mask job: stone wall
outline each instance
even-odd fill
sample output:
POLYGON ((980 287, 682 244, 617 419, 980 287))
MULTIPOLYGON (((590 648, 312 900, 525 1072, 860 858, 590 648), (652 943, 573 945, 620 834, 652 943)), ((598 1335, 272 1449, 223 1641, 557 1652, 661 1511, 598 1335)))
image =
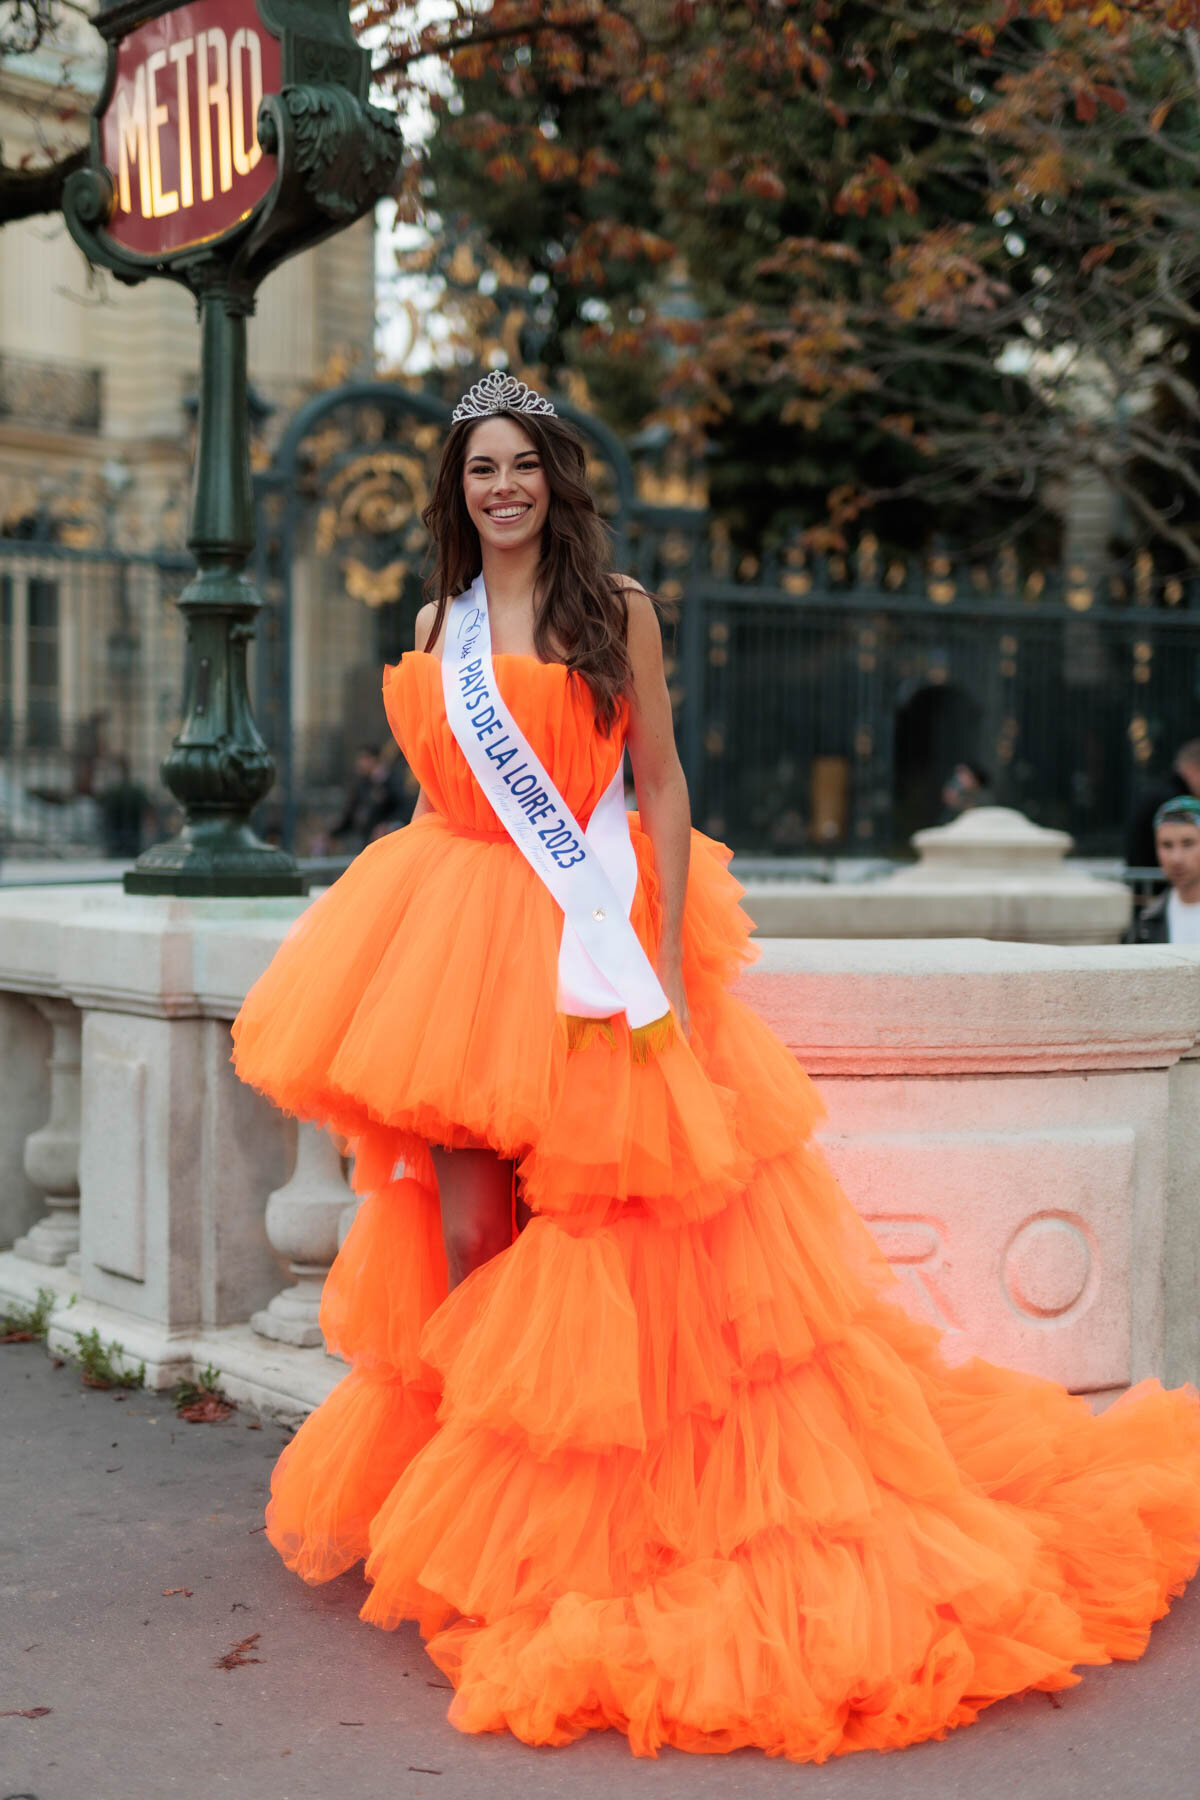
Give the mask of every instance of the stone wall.
MULTIPOLYGON (((1102 1398, 1149 1374, 1200 1379, 1200 955, 1167 949, 1067 948, 960 940, 948 942, 767 942, 740 989, 817 1077, 829 1110, 822 1142, 838 1174, 903 1280, 913 1309, 946 1328, 950 1355, 986 1354, 1102 1398)), ((75 1331, 95 1327, 162 1386, 211 1362, 231 1394, 294 1417, 321 1399, 344 1371, 321 1347, 316 1321, 321 1284, 354 1205, 336 1149, 311 1127, 296 1127, 237 1081, 228 1062, 228 1021, 304 901, 217 902, 129 899, 110 887, 0 893, 0 1181, 0 1298, 27 1302, 45 1285, 57 1298, 50 1341, 67 1348, 75 1331)))

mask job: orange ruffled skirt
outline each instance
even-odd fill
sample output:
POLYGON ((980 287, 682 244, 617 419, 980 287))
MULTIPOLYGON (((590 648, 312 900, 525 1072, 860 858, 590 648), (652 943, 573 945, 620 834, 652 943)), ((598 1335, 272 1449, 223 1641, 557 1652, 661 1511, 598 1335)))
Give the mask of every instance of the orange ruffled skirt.
MULTIPOLYGON (((387 1629, 414 1618, 456 1691, 449 1717, 466 1732, 509 1730, 531 1744, 562 1744, 595 1727, 623 1730, 633 1750, 727 1751, 747 1744, 800 1761, 940 1736, 1005 1694, 1073 1685, 1078 1665, 1133 1657, 1200 1561, 1200 1404, 1146 1381, 1099 1417, 1059 1386, 976 1360, 955 1368, 898 1302, 898 1284, 809 1139, 820 1105, 790 1053, 726 988, 748 955, 746 920, 721 847, 694 833, 684 947, 693 1036, 639 1061, 622 1021, 573 1047, 554 1007, 558 913, 510 843, 432 815, 369 848, 296 925, 235 1025, 238 1070, 282 1105, 353 1139, 360 1210, 326 1284, 321 1321, 328 1344, 352 1369, 279 1458, 267 1518, 271 1543, 304 1580, 322 1583, 364 1558, 370 1587, 361 1616, 387 1629), (510 1247, 448 1295, 429 1143, 460 1143, 470 1133, 512 1158, 535 1217, 510 1247)), ((642 877, 633 922, 651 949, 658 933, 653 859, 634 821, 642 877)))

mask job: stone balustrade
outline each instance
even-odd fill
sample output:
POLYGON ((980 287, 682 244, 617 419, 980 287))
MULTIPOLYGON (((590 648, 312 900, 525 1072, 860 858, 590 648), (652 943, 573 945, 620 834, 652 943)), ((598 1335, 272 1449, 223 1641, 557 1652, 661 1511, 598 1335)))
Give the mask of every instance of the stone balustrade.
POLYGON ((1066 858, 1074 843, 1068 834, 1039 827, 1019 812, 1004 806, 973 808, 951 824, 919 832, 911 839, 919 860, 878 879, 827 883, 761 877, 747 882, 746 906, 763 938, 984 938, 1001 941, 1073 944, 1117 944, 1130 920, 1131 893, 1120 881, 1101 879, 1066 858))
MULTIPOLYGON (((1200 1379, 1200 954, 1179 949, 1053 946, 960 939, 945 941, 766 941, 740 989, 817 1078, 830 1114, 822 1138, 836 1170, 902 1279, 908 1304, 946 1329, 950 1355, 987 1354, 1103 1398, 1147 1374, 1200 1379)), ((51 1344, 70 1349, 74 1331, 95 1328, 161 1386, 212 1362, 230 1394, 292 1418, 321 1400, 345 1371, 319 1344, 319 1288, 355 1205, 335 1146, 311 1128, 286 1119, 237 1080, 229 1063, 228 1021, 305 901, 231 902, 128 898, 108 887, 0 893, 0 1243, 0 1301, 29 1302, 41 1286, 55 1294, 51 1344)))

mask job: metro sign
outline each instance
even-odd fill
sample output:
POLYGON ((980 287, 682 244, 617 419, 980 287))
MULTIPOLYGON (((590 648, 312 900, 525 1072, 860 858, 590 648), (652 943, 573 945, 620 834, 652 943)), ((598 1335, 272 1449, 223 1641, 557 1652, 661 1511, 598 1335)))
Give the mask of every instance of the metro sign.
POLYGON ((264 94, 278 93, 281 85, 281 43, 261 22, 254 0, 196 0, 135 24, 116 46, 111 83, 98 116, 100 156, 112 182, 114 204, 102 231, 127 253, 156 259, 219 239, 245 221, 271 189, 276 169, 275 158, 265 156, 257 137, 257 114, 264 94))

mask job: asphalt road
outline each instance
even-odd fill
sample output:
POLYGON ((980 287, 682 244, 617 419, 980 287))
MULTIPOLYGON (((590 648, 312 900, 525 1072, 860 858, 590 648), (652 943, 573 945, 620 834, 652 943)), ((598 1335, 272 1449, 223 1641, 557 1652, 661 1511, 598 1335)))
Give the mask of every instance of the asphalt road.
POLYGON ((823 1800, 1191 1800, 1200 1796, 1200 1582, 1174 1607, 1141 1663, 1092 1671, 1055 1706, 1042 1694, 1005 1702, 944 1742, 892 1754, 845 1757, 818 1768, 773 1762, 754 1752, 703 1759, 665 1752, 657 1762, 635 1760, 617 1733, 598 1734, 563 1750, 531 1750, 506 1737, 464 1738, 445 1722, 448 1693, 412 1628, 386 1635, 356 1619, 364 1585, 356 1574, 314 1591, 284 1571, 260 1529, 269 1469, 285 1438, 281 1428, 240 1411, 220 1425, 183 1425, 164 1396, 83 1390, 71 1367, 54 1368, 40 1346, 7 1346, 0 1361, 0 1800, 468 1800, 615 1800, 704 1800, 710 1795, 823 1800), (250 1640, 237 1667, 214 1666, 233 1646, 250 1640))

